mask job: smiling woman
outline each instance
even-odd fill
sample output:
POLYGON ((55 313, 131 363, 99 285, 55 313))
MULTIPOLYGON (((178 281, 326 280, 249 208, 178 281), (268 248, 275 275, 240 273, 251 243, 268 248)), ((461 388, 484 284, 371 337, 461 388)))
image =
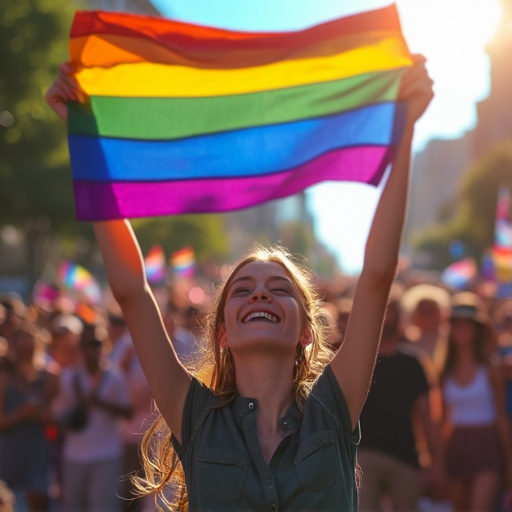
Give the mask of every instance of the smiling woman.
MULTIPOLYGON (((113 295, 120 305, 160 414, 145 436, 142 448, 146 475, 138 481, 144 493, 162 492, 167 483, 172 482, 172 509, 195 511, 286 510, 295 511, 357 511, 356 452, 359 436, 358 419, 369 389, 390 287, 395 275, 406 201, 413 127, 432 99, 432 85, 422 56, 411 56, 412 65, 402 75, 397 98, 404 103, 403 136, 396 143, 392 171, 383 190, 368 239, 363 268, 356 287, 351 314, 343 343, 334 357, 326 347, 323 312, 309 272, 281 248, 266 250, 257 247, 235 267, 220 291, 205 334, 206 354, 212 362, 208 377, 189 373, 181 364, 173 348, 145 274, 144 263, 137 241, 127 220, 96 222, 94 228, 113 295)), ((64 65, 46 97, 50 106, 66 121, 68 101, 83 95, 69 67, 64 65)))

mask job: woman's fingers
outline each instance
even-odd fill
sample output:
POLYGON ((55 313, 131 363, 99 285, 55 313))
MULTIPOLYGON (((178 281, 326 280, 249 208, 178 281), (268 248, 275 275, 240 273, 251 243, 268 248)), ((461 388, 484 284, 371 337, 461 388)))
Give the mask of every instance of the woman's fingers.
POLYGON ((59 68, 59 74, 47 92, 45 98, 48 104, 64 122, 67 122, 68 107, 67 105, 68 101, 76 101, 83 102, 86 98, 86 94, 84 93, 74 75, 74 69, 69 63, 63 63, 59 68))
POLYGON ((413 64, 405 73, 402 80, 398 97, 399 100, 407 102, 408 106, 408 120, 414 122, 423 114, 434 96, 433 87, 433 81, 429 76, 426 67, 426 60, 424 56, 420 55, 413 55, 413 64))

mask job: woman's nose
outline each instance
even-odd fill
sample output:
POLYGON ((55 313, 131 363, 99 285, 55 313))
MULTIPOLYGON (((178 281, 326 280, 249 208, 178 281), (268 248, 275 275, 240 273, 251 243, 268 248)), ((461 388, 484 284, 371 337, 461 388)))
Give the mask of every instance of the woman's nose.
POLYGON ((257 287, 252 293, 251 295, 250 302, 253 302, 259 300, 271 300, 271 296, 268 292, 264 287, 257 287))

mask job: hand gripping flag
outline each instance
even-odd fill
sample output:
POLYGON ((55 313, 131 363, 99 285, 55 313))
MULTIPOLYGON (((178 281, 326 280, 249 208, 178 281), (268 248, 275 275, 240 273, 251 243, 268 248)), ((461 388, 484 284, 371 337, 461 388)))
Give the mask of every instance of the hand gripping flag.
POLYGON ((82 104, 70 103, 68 129, 77 218, 84 221, 237 210, 297 193, 314 184, 329 180, 348 180, 377 185, 393 156, 394 148, 401 135, 402 110, 396 101, 401 77, 412 61, 401 31, 396 6, 391 6, 341 18, 298 31, 265 33, 231 31, 139 15, 93 11, 77 11, 71 30, 70 61, 75 67, 77 80, 90 99, 82 104))

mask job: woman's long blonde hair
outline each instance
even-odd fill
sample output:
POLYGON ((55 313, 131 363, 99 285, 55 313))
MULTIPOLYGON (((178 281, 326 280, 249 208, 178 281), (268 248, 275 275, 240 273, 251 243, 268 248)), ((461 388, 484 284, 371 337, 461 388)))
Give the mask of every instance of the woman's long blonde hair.
MULTIPOLYGON (((267 246, 255 245, 245 257, 233 266, 228 278, 218 289, 216 300, 211 312, 205 319, 204 334, 195 364, 189 370, 193 375, 218 395, 224 396, 228 402, 236 393, 236 378, 234 361, 229 349, 222 349, 219 342, 221 329, 224 324, 224 311, 229 287, 234 277, 242 267, 252 262, 272 262, 280 264, 287 272, 297 290, 304 313, 306 326, 302 335, 307 335, 310 342, 305 348, 301 343, 297 343, 294 373, 295 396, 298 406, 302 407, 314 384, 334 354, 326 343, 329 328, 324 320, 325 311, 322 307, 323 303, 314 286, 312 273, 286 250, 282 246, 274 245, 267 246)), ((162 501, 173 510, 186 510, 188 503, 184 472, 171 442, 171 433, 162 417, 158 414, 156 419, 143 436, 141 446, 143 476, 134 476, 135 486, 141 495, 158 493, 162 501)))

